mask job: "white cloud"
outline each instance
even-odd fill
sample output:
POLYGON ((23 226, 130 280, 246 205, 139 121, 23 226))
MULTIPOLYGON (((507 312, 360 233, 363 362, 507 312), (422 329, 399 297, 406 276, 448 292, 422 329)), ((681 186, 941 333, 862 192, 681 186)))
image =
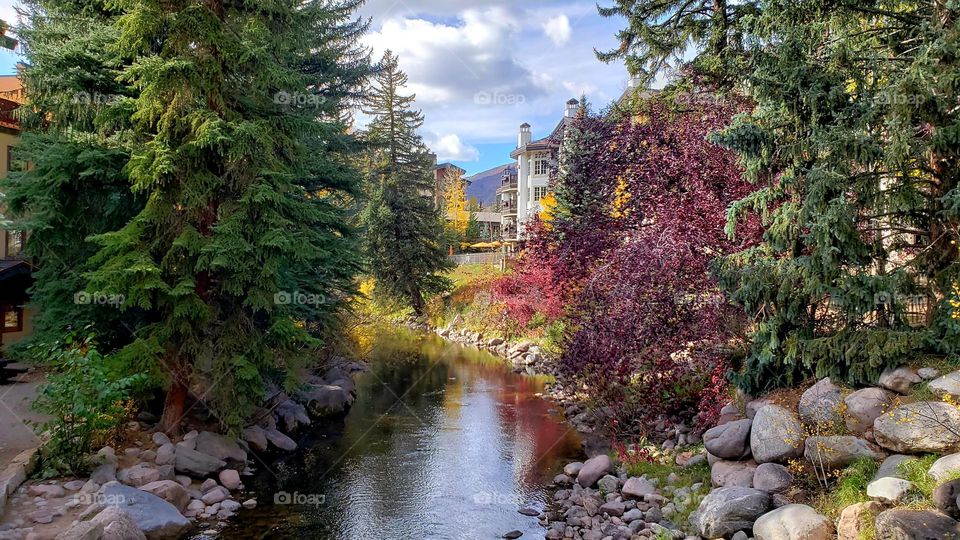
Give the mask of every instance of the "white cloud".
POLYGON ((570 40, 572 31, 569 19, 566 15, 561 14, 557 16, 549 18, 543 25, 544 32, 551 40, 558 47, 566 45, 570 40))
POLYGON ((438 161, 477 161, 479 158, 479 152, 477 148, 463 143, 457 134, 451 134, 440 136, 433 134, 425 138, 426 143, 433 153, 437 154, 438 161))

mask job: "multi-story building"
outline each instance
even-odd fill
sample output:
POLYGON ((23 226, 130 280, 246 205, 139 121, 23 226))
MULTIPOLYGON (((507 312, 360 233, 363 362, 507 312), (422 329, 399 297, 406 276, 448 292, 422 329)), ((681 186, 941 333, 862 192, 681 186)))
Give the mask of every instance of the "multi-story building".
MULTIPOLYGON (((31 284, 31 266, 21 258, 26 237, 24 233, 6 228, 7 221, 3 214, 2 193, 0 193, 0 324, 0 346, 17 341, 28 334, 30 330, 30 317, 27 291, 31 284)), ((11 171, 20 169, 25 165, 16 158, 14 151, 20 136, 20 124, 16 114, 23 95, 17 86, 12 84, 9 77, 3 77, 0 86, 3 95, 15 99, 0 98, 0 175, 5 176, 11 171)))
POLYGON ((575 116, 579 107, 579 100, 571 99, 566 103, 564 116, 548 136, 534 141, 530 124, 524 123, 520 126, 517 148, 509 155, 518 162, 515 170, 505 170, 497 194, 503 215, 502 222, 503 239, 508 242, 515 242, 523 239, 525 225, 542 210, 540 202, 550 191, 549 183, 551 170, 555 167, 560 144, 568 124, 575 116))

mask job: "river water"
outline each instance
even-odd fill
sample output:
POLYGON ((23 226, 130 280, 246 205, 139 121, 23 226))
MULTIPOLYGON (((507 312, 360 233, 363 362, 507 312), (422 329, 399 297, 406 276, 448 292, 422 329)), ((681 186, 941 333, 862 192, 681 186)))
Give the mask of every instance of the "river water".
POLYGON ((514 374, 500 360, 480 351, 448 344, 438 337, 393 329, 377 331, 373 340, 369 372, 357 376, 358 399, 344 418, 324 423, 300 441, 303 451, 273 463, 258 463, 258 475, 243 480, 260 502, 256 510, 243 510, 221 535, 227 539, 495 539, 514 529, 524 533, 523 538, 544 538, 536 518, 517 513, 524 506, 542 511, 547 501, 546 487, 566 462, 582 459, 580 440, 550 402, 536 396, 547 380, 514 374))

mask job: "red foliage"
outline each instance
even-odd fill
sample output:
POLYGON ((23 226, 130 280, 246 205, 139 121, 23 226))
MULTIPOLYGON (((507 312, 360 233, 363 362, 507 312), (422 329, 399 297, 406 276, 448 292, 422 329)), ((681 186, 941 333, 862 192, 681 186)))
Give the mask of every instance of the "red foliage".
POLYGON ((614 408, 620 421, 616 431, 645 433, 660 417, 707 422, 715 417, 726 389, 726 346, 734 335, 731 321, 738 321, 737 311, 725 301, 710 273, 711 262, 718 256, 740 250, 759 239, 760 229, 756 223, 744 225, 736 242, 724 234, 727 206, 751 192, 733 153, 707 141, 707 135, 726 126, 733 115, 746 109, 743 103, 698 102, 679 112, 676 104, 655 100, 641 103, 633 113, 614 122, 591 120, 590 128, 603 130, 602 143, 577 156, 586 174, 578 175, 582 185, 565 185, 566 196, 577 200, 577 191, 593 194, 602 188, 606 200, 602 210, 591 217, 592 226, 566 228, 562 221, 553 228, 534 227, 518 273, 500 286, 515 316, 528 317, 537 311, 557 316, 565 303, 570 306, 570 330, 561 367, 589 385, 599 404, 614 408))

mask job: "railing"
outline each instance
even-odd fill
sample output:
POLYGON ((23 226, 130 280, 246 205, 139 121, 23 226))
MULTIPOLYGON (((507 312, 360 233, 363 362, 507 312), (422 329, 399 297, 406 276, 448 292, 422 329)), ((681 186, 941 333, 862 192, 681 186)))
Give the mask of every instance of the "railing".
POLYGON ((460 254, 449 256, 450 260, 454 262, 457 266, 461 266, 471 264, 481 264, 500 265, 504 256, 502 252, 486 252, 482 253, 460 254))
POLYGON ((0 98, 0 126, 20 130, 20 121, 17 112, 20 106, 18 103, 10 100, 0 98))

